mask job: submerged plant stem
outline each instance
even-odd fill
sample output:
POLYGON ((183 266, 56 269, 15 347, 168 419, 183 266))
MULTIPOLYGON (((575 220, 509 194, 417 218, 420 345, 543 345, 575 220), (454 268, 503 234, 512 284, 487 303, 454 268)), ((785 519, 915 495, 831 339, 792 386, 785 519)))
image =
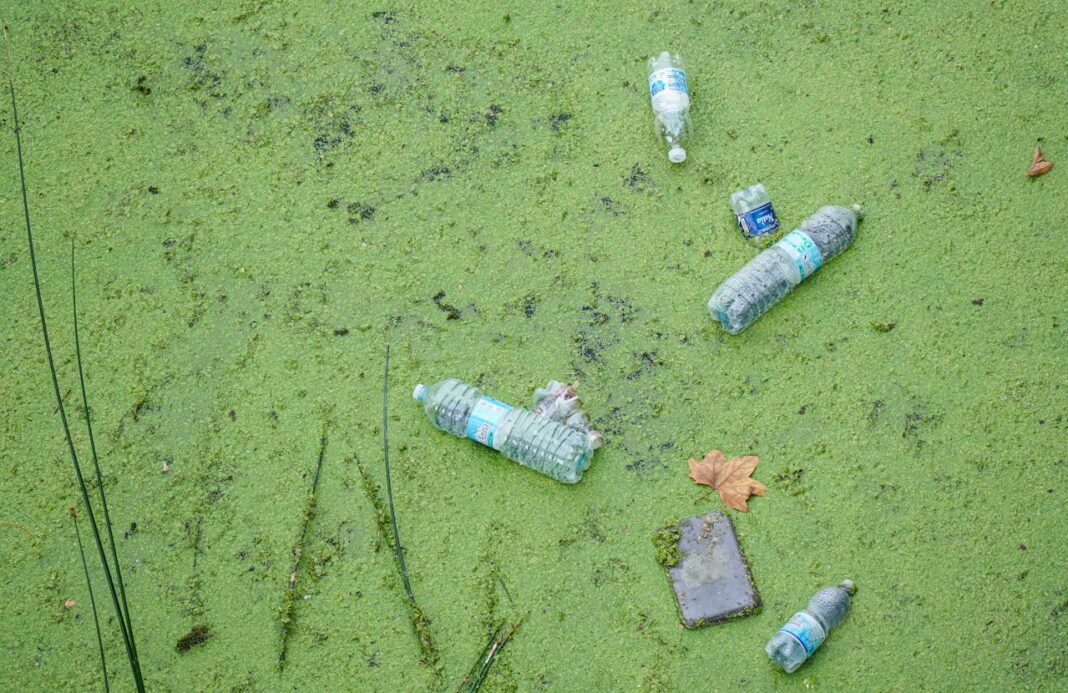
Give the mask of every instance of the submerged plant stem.
POLYGON ((97 639, 103 680, 105 692, 111 691, 107 671, 106 660, 99 621, 92 584, 82 542, 75 507, 70 507, 70 516, 74 525, 79 553, 83 567, 90 603, 97 639))
POLYGON ((429 621, 416 600, 407 571, 404 550, 400 541, 398 524, 394 504, 389 457, 388 426, 388 388, 389 380, 390 348, 387 343, 385 353, 385 360, 383 386, 383 452, 386 482, 388 507, 393 539, 393 546, 407 597, 409 602, 411 621, 415 633, 418 638, 424 661, 431 664, 436 663, 437 653, 430 636, 429 621))
POLYGON ((88 491, 73 442, 60 388, 48 331, 32 232, 20 128, 18 119, 9 41, 6 24, 3 28, 8 82, 12 108, 12 119, 15 138, 28 247, 42 334, 53 388, 70 457, 92 531, 94 540, 116 614, 133 677, 136 690, 143 693, 144 687, 132 631, 128 627, 128 619, 121 604, 100 533, 91 504, 88 491))
POLYGON ((34 545, 38 545, 39 541, 38 537, 32 532, 21 524, 14 521, 0 519, 0 525, 4 525, 12 527, 18 530, 28 537, 34 545))
POLYGON ((122 614, 130 639, 130 645, 136 659, 137 654, 130 614, 112 527, 94 437, 85 381, 83 363, 81 354, 78 324, 75 253, 75 239, 71 237, 71 290, 74 334, 77 366, 84 413, 91 453, 91 458, 97 483, 103 518, 115 571, 115 575, 122 607, 122 614))
POLYGON ((284 595, 281 616, 282 636, 278 664, 279 671, 283 671, 285 667, 292 622, 296 599, 296 587, 299 574, 304 562, 305 551, 304 546, 309 527, 314 517, 317 500, 316 492, 327 443, 327 437, 325 433, 321 436, 319 452, 313 475, 311 488, 302 517, 302 522, 300 536, 293 549, 294 562, 290 575, 287 589, 284 595))
POLYGON ((521 620, 506 627, 506 621, 499 624, 483 650, 467 675, 458 688, 456 693, 477 693, 488 674, 491 665, 497 655, 516 632, 522 624, 521 620))

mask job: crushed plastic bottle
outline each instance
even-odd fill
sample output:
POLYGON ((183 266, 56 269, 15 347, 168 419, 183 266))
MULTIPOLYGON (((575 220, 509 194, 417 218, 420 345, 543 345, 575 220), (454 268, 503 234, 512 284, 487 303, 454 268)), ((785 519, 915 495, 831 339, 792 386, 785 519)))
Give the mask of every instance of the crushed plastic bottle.
POLYGON ((689 109, 690 103, 689 91, 681 56, 664 51, 648 60, 649 75, 648 79, 652 109, 655 116, 658 131, 668 145, 668 159, 674 163, 682 163, 686 158, 686 152, 681 143, 686 141, 690 127, 689 109))
POLYGON ((534 413, 562 423, 585 433, 594 449, 600 448, 603 443, 603 436, 598 431, 594 430, 587 414, 582 409, 582 402, 577 395, 578 382, 564 384, 551 379, 544 388, 540 388, 535 391, 532 405, 534 413))
MULTIPOLYGON (((427 416, 436 427, 459 437, 466 437, 499 451, 506 457, 527 467, 565 483, 577 483, 589 465, 596 441, 599 445, 600 434, 591 435, 591 429, 584 430, 526 409, 512 407, 482 394, 480 390, 455 379, 448 379, 429 386, 417 385, 412 396, 422 403, 427 416)), ((568 415, 573 415, 577 408, 574 399, 568 415)))
POLYGON ((709 299, 708 309, 713 318, 719 321, 730 334, 737 334, 750 325, 772 306, 786 296, 793 288, 850 245, 856 236, 857 224, 863 213, 858 204, 851 207, 824 206, 775 244, 763 251, 720 285, 709 299))
POLYGON ((844 580, 839 587, 827 587, 816 593, 809 602, 806 609, 797 613, 773 635, 765 647, 767 655, 788 673, 795 671, 820 646, 831 630, 842 622, 848 613, 855 587, 851 580, 844 580))
POLYGON ((745 189, 733 193, 730 198, 730 204, 737 217, 738 223, 744 237, 751 242, 761 247, 766 247, 780 226, 773 208, 771 200, 763 184, 758 183, 745 189))

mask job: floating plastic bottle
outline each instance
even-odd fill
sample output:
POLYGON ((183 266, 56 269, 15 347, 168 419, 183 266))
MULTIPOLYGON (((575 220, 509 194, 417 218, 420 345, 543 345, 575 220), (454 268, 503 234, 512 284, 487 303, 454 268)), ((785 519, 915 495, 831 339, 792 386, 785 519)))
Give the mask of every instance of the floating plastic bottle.
POLYGON ((594 430, 587 414, 582 409, 582 402, 577 395, 578 381, 566 385, 551 379, 544 388, 537 389, 534 394, 532 407, 535 414, 560 422, 585 433, 594 449, 599 448, 603 442, 602 434, 594 430))
POLYGON ((851 602, 851 595, 855 593, 855 587, 851 580, 844 580, 839 587, 827 587, 816 593, 809 602, 806 610, 797 612, 769 641, 765 647, 767 655, 788 673, 795 671, 820 646, 831 630, 842 622, 848 613, 851 602))
POLYGON ((649 88, 652 107, 655 117, 658 131, 668 145, 668 159, 674 163, 680 163, 686 160, 686 152, 681 143, 686 141, 690 125, 689 110, 690 102, 688 86, 681 58, 678 54, 673 54, 665 51, 649 59, 649 88))
POLYGON ((851 244, 856 234, 858 219, 862 218, 862 211, 858 204, 848 208, 833 206, 824 206, 775 244, 763 251, 718 287, 707 303, 709 312, 731 335, 741 332, 800 283, 851 244))
MULTIPOLYGON (((466 437, 499 451, 507 458, 565 483, 575 483, 580 480, 600 439, 600 435, 588 428, 588 420, 583 420, 587 428, 576 427, 526 409, 512 407, 482 394, 480 390, 455 379, 448 379, 431 386, 417 385, 412 396, 422 403, 427 416, 436 427, 459 437, 466 437)), ((577 398, 566 407, 570 416, 575 414, 577 398)), ((555 392, 545 398, 551 400, 557 396, 555 392)), ((580 416, 572 420, 578 424, 580 416)))
POLYGON ((734 193, 730 196, 730 204, 737 217, 738 223, 744 237, 756 245, 763 247, 767 245, 774 236, 779 227, 779 223, 773 208, 771 200, 763 184, 759 183, 734 193))

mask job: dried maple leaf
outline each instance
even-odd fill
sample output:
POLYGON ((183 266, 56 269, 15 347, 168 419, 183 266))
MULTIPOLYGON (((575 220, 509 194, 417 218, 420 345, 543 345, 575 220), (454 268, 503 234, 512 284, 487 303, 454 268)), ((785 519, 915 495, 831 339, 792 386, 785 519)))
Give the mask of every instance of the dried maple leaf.
POLYGON ((1053 168, 1053 163, 1045 159, 1041 152, 1040 148, 1036 147, 1033 154, 1032 164, 1028 170, 1027 175, 1031 177, 1035 177, 1043 175, 1053 168))
POLYGON ((718 491, 722 501, 727 507, 747 512, 747 500, 750 495, 764 496, 768 488, 750 477, 759 463, 759 457, 750 455, 732 458, 728 461, 721 450, 712 450, 701 460, 689 459, 690 477, 695 483, 707 485, 718 491))
POLYGON ((1028 176, 1033 177, 1037 177, 1043 175, 1053 168, 1053 162, 1046 160, 1042 160, 1029 168, 1028 172, 1028 176))

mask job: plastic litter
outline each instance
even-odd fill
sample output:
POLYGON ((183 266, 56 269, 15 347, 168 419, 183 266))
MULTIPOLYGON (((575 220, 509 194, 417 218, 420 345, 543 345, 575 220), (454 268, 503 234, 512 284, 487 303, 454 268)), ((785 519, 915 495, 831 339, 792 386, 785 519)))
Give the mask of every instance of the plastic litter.
POLYGON ((577 395, 578 382, 564 384, 551 379, 545 387, 536 390, 533 397, 532 409, 534 413, 584 432, 588 437, 593 448, 598 449, 603 443, 603 435, 593 429, 588 416, 582 409, 582 402, 577 395))
POLYGON ((824 206, 775 244, 763 251, 721 284, 709 299, 708 308, 711 315, 732 335, 742 331, 783 298, 797 285, 849 246, 856 236, 858 220, 863 216, 859 204, 848 208, 836 206, 824 206))
POLYGON ((806 610, 797 612, 769 641, 765 647, 767 655, 788 673, 795 671, 824 641, 831 630, 842 622, 848 613, 851 603, 851 596, 856 591, 852 580, 844 580, 839 587, 827 587, 816 593, 809 602, 806 610))
POLYGON ((761 601, 752 581, 748 565, 739 545, 730 518, 721 512, 711 512, 707 514, 690 517, 662 529, 653 536, 659 560, 667 570, 677 602, 682 623, 687 628, 698 628, 755 613, 761 608, 761 601))
POLYGON ((773 208, 770 197, 762 183, 758 183, 732 194, 730 198, 730 204, 737 217, 738 223, 744 237, 751 242, 761 247, 765 247, 774 236, 779 227, 779 222, 773 208))
POLYGON ((648 59, 650 97, 658 131, 668 146, 668 159, 674 163, 682 163, 686 158, 686 151, 682 145, 687 139, 690 127, 689 109, 690 103, 689 91, 682 60, 679 55, 665 51, 648 59))
POLYGON ((592 429, 572 386, 565 386, 553 380, 535 395, 535 408, 541 407, 541 413, 520 408, 515 408, 482 394, 480 390, 455 379, 448 379, 429 386, 420 384, 415 387, 413 397, 422 403, 427 417, 438 428, 459 437, 466 437, 499 451, 506 457, 527 467, 565 483, 577 483, 589 464, 594 450, 603 440, 600 434, 592 429))

